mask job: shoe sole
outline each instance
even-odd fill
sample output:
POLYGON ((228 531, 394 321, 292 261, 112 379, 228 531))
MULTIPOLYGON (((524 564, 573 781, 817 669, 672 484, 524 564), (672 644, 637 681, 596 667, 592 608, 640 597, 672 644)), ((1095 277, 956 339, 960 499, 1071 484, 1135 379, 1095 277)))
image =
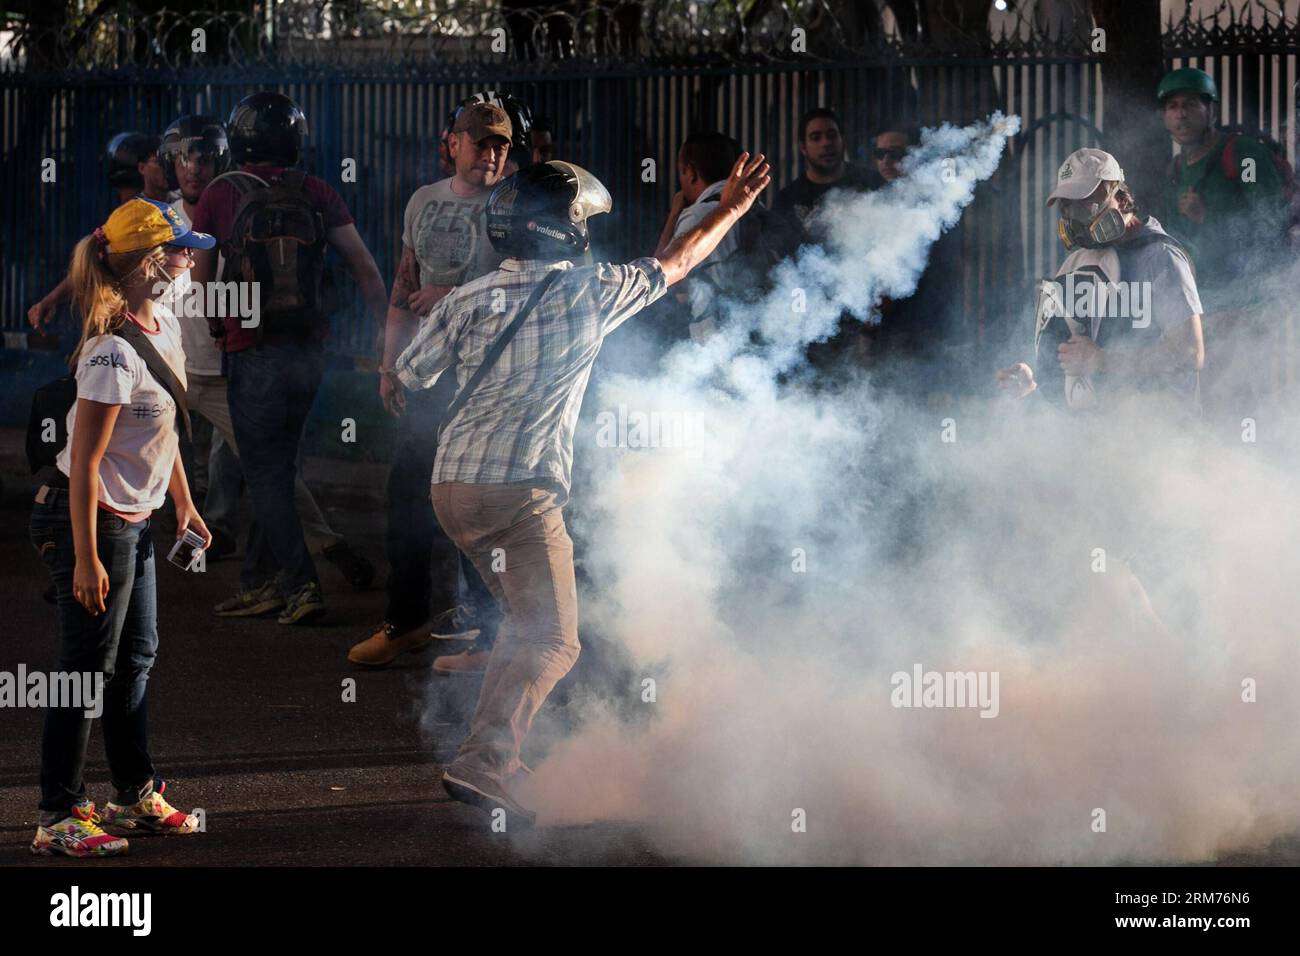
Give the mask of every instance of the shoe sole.
POLYGON ((498 799, 477 789, 471 784, 453 777, 445 771, 441 781, 445 790, 454 800, 473 806, 490 814, 497 809, 505 810, 507 817, 507 829, 512 822, 528 828, 535 826, 536 814, 529 812, 521 813, 513 810, 498 799))
POLYGON ((127 854, 129 850, 129 844, 111 852, 101 853, 92 852, 86 853, 78 853, 52 844, 39 847, 33 844, 28 847, 32 855, 50 857, 61 855, 74 859, 86 859, 105 858, 127 854))
POLYGON ((435 641, 445 641, 459 643, 470 643, 478 639, 481 633, 481 629, 472 629, 468 631, 443 634, 430 632, 431 639, 435 641))
POLYGON ((414 655, 427 653, 432 648, 432 641, 420 645, 402 650, 392 657, 383 661, 368 661, 358 660, 349 655, 348 661, 361 667, 379 668, 386 667, 393 663, 404 654, 414 655))
POLYGON ((291 616, 282 616, 277 619, 277 623, 283 625, 291 625, 303 623, 318 618, 326 612, 325 605, 321 605, 311 606, 300 609, 291 616))
POLYGON ((455 668, 441 667, 435 663, 432 668, 433 672, 439 676, 450 677, 460 676, 467 677, 481 677, 484 675, 486 668, 473 670, 461 668, 455 668))
POLYGON ((264 616, 279 610, 283 610, 285 606, 284 601, 278 602, 267 602, 247 608, 228 610, 214 610, 215 616, 224 617, 249 617, 264 616))

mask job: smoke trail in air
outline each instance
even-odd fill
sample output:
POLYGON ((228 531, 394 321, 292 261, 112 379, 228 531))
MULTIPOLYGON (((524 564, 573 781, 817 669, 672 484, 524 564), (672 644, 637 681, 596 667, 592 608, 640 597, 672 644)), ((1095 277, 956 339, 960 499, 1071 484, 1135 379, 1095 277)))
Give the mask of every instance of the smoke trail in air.
POLYGON ((525 792, 551 823, 637 819, 667 852, 702 861, 858 863, 1033 862, 1195 858, 1285 832, 1300 818, 1294 619, 1300 504, 1289 490, 1286 455, 1252 445, 1214 450, 1152 415, 1071 420, 1033 403, 978 403, 939 415, 863 377, 843 389, 811 391, 796 384, 805 345, 831 335, 843 310, 865 319, 882 296, 904 297, 917 283, 930 247, 993 172, 1018 120, 996 116, 984 123, 927 132, 900 181, 879 192, 827 202, 820 227, 828 239, 780 268, 773 291, 757 306, 738 307, 713 340, 675 348, 652 377, 612 376, 588 402, 597 411, 629 408, 698 424, 683 448, 597 450, 589 434, 577 458, 592 470, 584 507, 592 531, 587 562, 599 590, 582 595, 584 623, 625 643, 641 672, 627 694, 639 700, 654 680, 648 720, 628 724, 593 708, 578 735, 555 745, 525 792), (894 675, 921 670, 997 673, 996 708, 896 707, 894 675), (1242 701, 1249 680, 1259 685, 1257 702, 1242 701))

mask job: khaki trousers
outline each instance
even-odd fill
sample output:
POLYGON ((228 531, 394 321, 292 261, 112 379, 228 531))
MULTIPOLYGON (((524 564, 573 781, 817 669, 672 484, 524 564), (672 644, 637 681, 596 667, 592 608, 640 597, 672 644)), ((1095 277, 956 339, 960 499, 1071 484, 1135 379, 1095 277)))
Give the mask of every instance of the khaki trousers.
POLYGON ((504 779, 519 770, 520 751, 535 715, 556 683, 571 669, 581 651, 577 634, 577 603, 572 542, 566 530, 558 491, 530 482, 492 485, 448 482, 433 484, 431 498, 437 519, 452 541, 472 562, 505 614, 487 667, 469 735, 452 763, 504 779))

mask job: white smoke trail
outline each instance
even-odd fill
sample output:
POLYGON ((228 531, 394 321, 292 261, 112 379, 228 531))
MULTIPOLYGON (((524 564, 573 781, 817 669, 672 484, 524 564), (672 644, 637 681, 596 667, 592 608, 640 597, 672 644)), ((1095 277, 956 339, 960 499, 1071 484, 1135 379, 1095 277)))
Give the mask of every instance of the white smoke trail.
POLYGON ((1027 406, 971 408, 953 417, 957 441, 944 442, 939 417, 874 389, 869 381, 828 395, 777 386, 777 374, 798 364, 804 344, 830 335, 842 309, 865 317, 882 295, 904 296, 916 285, 930 245, 970 201, 976 183, 990 176, 1017 121, 995 116, 987 123, 930 132, 908 163, 908 177, 880 192, 826 203, 828 242, 784 268, 762 306, 735 311, 721 336, 673 351, 656 377, 609 380, 594 404, 695 416, 706 435, 691 448, 578 455, 595 468, 586 504, 593 530, 588 563, 600 590, 582 597, 586 623, 624 643, 656 690, 648 721, 631 726, 593 711, 577 736, 557 744, 524 791, 546 822, 640 820, 664 850, 696 861, 810 863, 1090 862, 1200 858, 1287 832, 1300 820, 1297 661, 1292 634, 1300 511, 1284 465, 1252 451, 1213 452, 1143 415, 1126 424, 1054 419, 1027 406), (891 674, 923 669, 998 672, 1001 706, 992 720, 971 709, 907 709, 891 706, 891 674), (1125 562, 1129 556, 1155 592, 1169 629, 1153 626, 1125 562), (1258 681, 1259 701, 1242 702, 1245 679, 1258 681), (807 312, 791 311, 797 289, 807 298, 807 312))

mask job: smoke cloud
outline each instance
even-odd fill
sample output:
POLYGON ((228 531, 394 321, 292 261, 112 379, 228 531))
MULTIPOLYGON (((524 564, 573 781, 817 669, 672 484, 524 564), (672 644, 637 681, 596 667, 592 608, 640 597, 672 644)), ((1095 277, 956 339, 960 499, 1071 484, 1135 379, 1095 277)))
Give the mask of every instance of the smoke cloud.
POLYGON ((1259 441, 1220 446, 1142 406, 1094 417, 1068 416, 1033 397, 1019 403, 989 398, 937 413, 862 374, 840 389, 805 388, 799 374, 805 344, 829 337, 844 310, 867 321, 882 296, 903 297, 915 287, 931 244, 958 219, 978 183, 992 174, 1018 119, 995 115, 987 122, 930 131, 908 160, 908 176, 885 189, 824 204, 825 241, 782 266, 762 303, 735 308, 719 336, 673 349, 651 376, 607 375, 588 412, 627 407, 699 422, 684 447, 602 449, 580 431, 591 589, 581 596, 583 625, 621 642, 636 661, 636 683, 625 690, 647 719, 629 721, 591 702, 574 737, 556 742, 520 795, 537 807, 541 823, 635 820, 665 852, 687 861, 809 864, 1098 863, 1207 859, 1223 849, 1262 845, 1300 822, 1300 701, 1294 631, 1300 507, 1290 476, 1296 460, 1273 419, 1260 421, 1259 441), (894 707, 898 675, 911 675, 919 671, 997 673, 998 715, 986 720, 977 707, 894 707))

